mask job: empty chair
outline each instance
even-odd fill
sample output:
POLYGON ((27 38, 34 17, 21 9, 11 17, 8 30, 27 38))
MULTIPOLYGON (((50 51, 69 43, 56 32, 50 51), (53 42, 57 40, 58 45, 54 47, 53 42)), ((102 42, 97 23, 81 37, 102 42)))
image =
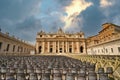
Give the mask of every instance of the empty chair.
POLYGON ((18 68, 17 71, 17 73, 24 73, 24 69, 22 68, 18 68))
POLYGON ((5 65, 2 65, 1 68, 1 78, 4 79, 5 79, 5 75, 8 69, 7 69, 5 65))
POLYGON ((45 69, 45 71, 43 71, 47 74, 51 74, 51 69, 45 69))
POLYGON ((19 67, 18 63, 16 61, 13 66, 15 69, 19 67))
POLYGON ((84 67, 82 67, 78 73, 77 78, 77 80, 86 80, 86 68, 84 67))
POLYGON ((50 80, 50 74, 46 73, 43 73, 41 79, 42 80, 50 80))
POLYGON ((33 73, 34 71, 34 69, 32 67, 28 67, 27 70, 28 75, 29 73, 33 73))
POLYGON ((38 80, 37 76, 38 75, 34 73, 30 73, 29 76, 29 80, 38 80))
POLYGON ((65 74, 69 71, 68 70, 67 68, 63 68, 62 70, 62 74, 65 75, 67 75, 65 74))
POLYGON ((74 73, 67 73, 66 76, 66 80, 75 80, 75 78, 74 73))
POLYGON ((54 67, 52 71, 54 72, 52 72, 53 76, 53 80, 62 80, 62 75, 59 69, 58 67, 57 69, 57 65, 55 69, 54 67))
POLYGON ((52 69, 45 69, 43 74, 42 72, 42 79, 40 80, 50 80, 51 70, 52 69))
POLYGON ((9 71, 10 73, 15 74, 16 72, 15 68, 14 67, 10 67, 9 71))
POLYGON ((111 67, 107 67, 106 72, 108 74, 112 74, 113 72, 113 68, 111 67))
POLYGON ((35 73, 40 74, 42 73, 42 70, 38 67, 35 68, 35 73))
POLYGON ((15 80, 14 75, 10 73, 6 73, 6 80, 15 80))
POLYGON ((108 73, 107 75, 104 71, 104 68, 98 68, 99 80, 108 80, 108 73))
POLYGON ((71 74, 72 72, 75 76, 77 73, 77 71, 75 67, 73 68, 71 68, 71 74))
POLYGON ((1 68, 1 73, 4 74, 7 72, 7 69, 5 65, 2 65, 1 68))
POLYGON ((99 74, 99 80, 109 80, 108 74, 104 73, 103 74, 99 74))
POLYGON ((60 73, 61 73, 59 69, 60 68, 53 68, 52 72, 53 74, 60 73))
POLYGON ((89 73, 88 76, 88 80, 97 80, 97 74, 93 72, 94 73, 89 73))
POLYGON ((86 76, 86 69, 87 68, 83 67, 79 70, 78 74, 84 74, 82 75, 86 76))
POLYGON ((62 74, 60 73, 57 73, 53 74, 53 80, 62 80, 62 74))
POLYGON ((104 72, 104 68, 98 68, 98 74, 103 74, 104 72))
POLYGON ((17 80, 26 80, 25 75, 26 74, 21 73, 17 73, 17 80))
POLYGON ((77 75, 77 80, 86 80, 86 76, 84 74, 80 73, 77 75))
POLYGON ((88 72, 93 71, 94 73, 95 69, 95 64, 91 63, 93 64, 87 65, 87 71, 90 71, 88 72))

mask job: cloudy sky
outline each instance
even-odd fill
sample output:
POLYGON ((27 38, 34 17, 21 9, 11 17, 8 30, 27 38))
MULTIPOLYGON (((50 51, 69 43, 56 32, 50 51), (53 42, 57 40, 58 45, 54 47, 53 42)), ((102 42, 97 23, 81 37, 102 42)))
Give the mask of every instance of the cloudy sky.
POLYGON ((64 31, 75 32, 83 31, 84 32, 86 36, 94 35, 98 33, 101 29, 101 25, 104 23, 108 22, 120 25, 120 4, 119 6, 120 0, 0 0, 0 27, 3 33, 4 32, 8 32, 11 34, 9 35, 14 35, 24 40, 29 41, 33 43, 35 42, 36 33, 40 31, 41 30, 43 30, 47 32, 56 32, 58 28, 60 28, 61 27, 64 31))

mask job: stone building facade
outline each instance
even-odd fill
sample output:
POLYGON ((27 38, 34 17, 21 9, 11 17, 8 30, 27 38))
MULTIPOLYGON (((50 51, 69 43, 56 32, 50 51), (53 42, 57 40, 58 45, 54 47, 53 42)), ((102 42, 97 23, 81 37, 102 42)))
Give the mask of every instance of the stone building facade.
POLYGON ((45 53, 71 53, 86 54, 90 55, 88 54, 101 55, 120 55, 120 26, 110 23, 106 23, 102 25, 102 29, 97 35, 86 38, 85 39, 84 34, 83 32, 73 33, 74 34, 70 33, 66 33, 61 30, 63 29, 59 29, 56 33, 46 33, 42 31, 37 33, 36 42, 36 51, 38 54, 45 53))
POLYGON ((57 53, 55 54, 62 53, 75 53, 82 54, 86 54, 86 46, 85 41, 84 34, 83 32, 73 33, 74 34, 70 33, 65 33, 61 28, 55 33, 46 33, 43 31, 41 31, 37 33, 36 42, 36 53, 40 54, 43 53, 57 53))
POLYGON ((97 35, 89 37, 86 42, 87 42, 87 52, 88 54, 101 55, 101 54, 104 55, 120 55, 120 26, 110 23, 106 23, 102 25, 102 29, 97 35))
POLYGON ((71 54, 69 53, 78 54, 84 54, 105 55, 120 55, 120 26, 110 23, 106 23, 102 25, 102 29, 97 35, 86 38, 85 39, 84 34, 83 32, 69 33, 65 32, 60 28, 57 32, 53 33, 47 33, 43 31, 38 32, 36 38, 36 42, 35 46, 29 44, 21 40, 16 38, 13 36, 11 36, 7 33, 2 33, 0 30, 0 54, 26 54, 31 52, 32 51, 36 50, 36 53, 39 54, 47 53, 51 54, 55 53, 56 54, 61 53, 66 53, 71 54))
POLYGON ((27 54, 31 52, 29 51, 34 51, 35 50, 35 46, 29 44, 24 41, 21 40, 14 37, 15 36, 10 36, 9 33, 4 33, 0 31, 0 55, 13 54, 27 54))

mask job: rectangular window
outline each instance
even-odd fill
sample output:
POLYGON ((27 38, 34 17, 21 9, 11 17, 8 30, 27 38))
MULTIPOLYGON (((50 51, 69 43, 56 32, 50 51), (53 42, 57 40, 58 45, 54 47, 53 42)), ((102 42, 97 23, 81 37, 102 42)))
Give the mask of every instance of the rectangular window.
POLYGON ((2 42, 0 42, 0 51, 2 48, 2 42))
POLYGON ((118 47, 118 52, 120 52, 120 47, 118 47))
POLYGON ((8 44, 6 50, 7 51, 9 51, 9 48, 10 44, 8 44))
POLYGON ((15 44, 13 47, 13 53, 15 50, 15 44))
POLYGON ((17 52, 19 52, 19 47, 18 45, 17 52))
POLYGON ((111 52, 113 53, 113 48, 111 48, 111 52))

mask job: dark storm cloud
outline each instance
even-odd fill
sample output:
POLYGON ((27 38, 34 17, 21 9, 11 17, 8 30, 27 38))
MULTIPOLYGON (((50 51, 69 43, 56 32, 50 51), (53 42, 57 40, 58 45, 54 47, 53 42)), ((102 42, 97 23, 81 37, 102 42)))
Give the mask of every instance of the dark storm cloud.
POLYGON ((105 17, 101 11, 100 12, 99 5, 98 4, 100 3, 95 4, 96 2, 93 4, 95 5, 93 5, 85 10, 85 11, 80 14, 80 15, 78 16, 83 18, 83 22, 82 27, 83 25, 82 29, 85 33, 87 37, 88 36, 93 35, 97 33, 101 28, 100 25, 101 27, 102 22, 105 17))
POLYGON ((40 0, 29 0, 29 3, 28 0, 0 0, 0 19, 8 19, 16 21, 14 20, 20 20, 35 14, 34 12, 36 12, 38 8, 39 3, 40 5, 40 0))
POLYGON ((48 32, 56 32, 59 27, 63 27, 64 25, 64 23, 61 19, 61 17, 65 14, 64 11, 63 7, 58 0, 46 0, 48 1, 42 0, 41 3, 40 11, 41 11, 40 15, 39 16, 41 17, 39 17, 41 20, 41 24, 43 29, 48 32))
POLYGON ((38 32, 39 32, 42 27, 41 25, 41 21, 38 19, 33 18, 35 17, 32 17, 28 18, 24 21, 15 25, 17 26, 15 29, 17 33, 15 34, 19 33, 18 36, 24 38, 22 39, 28 40, 32 42, 35 41, 35 37, 37 33, 38 32))
POLYGON ((49 16, 45 17, 44 16, 41 20, 41 24, 43 29, 48 32, 56 32, 59 27, 63 27, 64 25, 64 24, 60 18, 61 18, 61 13, 59 12, 54 12, 54 11, 50 13, 49 16))
MULTIPOLYGON (((2 31, 6 32, 6 31, 10 32, 10 34, 20 37, 22 39, 27 40, 33 42, 35 42, 36 33, 40 31, 42 29, 48 32, 56 32, 59 27, 63 27, 65 26, 65 22, 61 19, 64 17, 68 15, 65 10, 65 7, 69 6, 73 0, 0 0, 0 26, 2 29, 2 31)), ((76 17, 71 21, 76 22, 76 20, 79 26, 78 28, 73 27, 68 29, 67 31, 73 31, 71 30, 78 31, 81 29, 81 31, 85 32, 86 36, 92 35, 96 34, 100 29, 101 31, 101 25, 106 22, 111 22, 120 25, 120 9, 119 0, 103 0, 111 2, 111 4, 104 7, 101 7, 101 3, 99 2, 102 0, 85 0, 85 1, 93 3, 94 4, 88 7, 83 11, 79 14, 80 15, 76 17), (79 21, 80 19, 80 23, 79 21)), ((81 1, 83 0, 79 0, 81 1)))
MULTIPOLYGON (((33 39, 33 35, 31 32, 34 32, 35 29, 37 32, 38 28, 37 29, 35 28, 36 24, 36 22, 38 22, 40 21, 33 18, 31 19, 31 16, 33 16, 37 14, 38 12, 39 14, 40 0, 28 0, 30 1, 26 0, 0 0, 0 26, 2 29, 2 31, 6 32, 10 32, 11 35, 14 35, 26 40, 30 41, 34 39, 35 41, 35 35, 33 39), (33 29, 30 28, 33 27, 33 29), (24 32, 24 33, 22 32, 23 30, 24 32), (29 18, 30 20, 28 20, 29 18), (31 34, 32 36, 30 36, 31 34)), ((38 25, 39 27, 39 24, 38 25)))
MULTIPOLYGON (((120 22, 120 12, 119 8, 120 10, 119 0, 115 0, 111 2, 112 4, 108 6, 104 7, 99 7, 101 6, 100 1, 94 0, 86 0, 88 1, 92 1, 93 5, 88 8, 79 15, 80 19, 82 16, 83 22, 81 26, 82 26, 82 31, 84 31, 87 37, 88 36, 89 36, 97 34, 101 29, 102 28, 101 25, 107 22, 114 23, 120 25, 119 20, 120 22)), ((111 0, 106 0, 109 1, 111 0)))

